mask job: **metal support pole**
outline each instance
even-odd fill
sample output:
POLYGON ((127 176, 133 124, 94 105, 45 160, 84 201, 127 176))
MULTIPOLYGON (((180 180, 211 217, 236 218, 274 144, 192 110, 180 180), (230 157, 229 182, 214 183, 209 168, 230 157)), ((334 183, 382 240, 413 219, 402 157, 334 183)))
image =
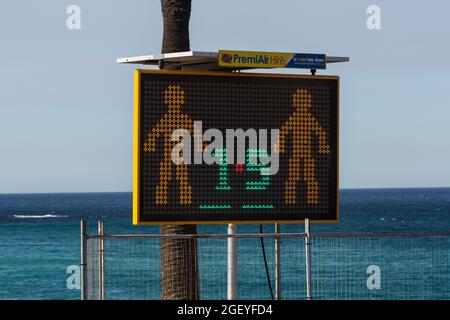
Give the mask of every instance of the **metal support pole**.
POLYGON ((99 220, 101 221, 98 221, 98 226, 99 244, 99 282, 98 286, 99 300, 104 300, 105 298, 104 285, 104 270, 105 266, 104 253, 104 224, 103 220, 99 220))
POLYGON ((310 227, 310 223, 309 219, 305 219, 305 244, 306 276, 306 296, 307 300, 311 300, 312 298, 311 277, 311 244, 310 227))
MULTIPOLYGON (((237 300, 237 239, 234 237, 228 237, 227 262, 227 300, 237 300)), ((234 236, 233 235, 237 234, 237 225, 233 224, 228 224, 228 235, 234 236)))
POLYGON ((275 300, 280 300, 281 298, 281 271, 280 258, 281 254, 280 247, 280 239, 278 236, 280 232, 280 226, 277 222, 275 225, 275 235, 276 233, 275 242, 275 300))
POLYGON ((80 289, 81 287, 81 300, 87 300, 88 298, 88 285, 87 262, 87 241, 86 222, 83 220, 81 220, 80 227, 81 249, 81 253, 80 270, 81 274, 80 278, 81 284, 80 289))

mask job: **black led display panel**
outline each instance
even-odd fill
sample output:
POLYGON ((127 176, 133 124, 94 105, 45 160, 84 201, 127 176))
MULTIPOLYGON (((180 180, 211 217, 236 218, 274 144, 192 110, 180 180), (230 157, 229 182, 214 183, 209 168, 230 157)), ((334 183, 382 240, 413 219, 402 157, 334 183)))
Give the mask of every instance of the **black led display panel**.
POLYGON ((338 221, 338 115, 339 77, 240 73, 137 70, 135 76, 133 224, 196 223, 290 223, 301 222, 306 218, 316 221, 338 221), (226 132, 255 132, 258 140, 257 146, 251 144, 247 137, 241 145, 234 139, 227 138, 226 132), (180 146, 190 146, 191 153, 184 152, 186 162, 174 163, 173 156, 175 147, 181 141, 185 141, 180 146), (215 134, 222 134, 223 143, 220 147, 201 137, 212 129, 215 134), (176 129, 183 129, 191 135, 183 140, 176 140, 172 135, 176 129), (216 163, 208 164, 202 161, 202 152, 209 152, 214 158, 216 163), (261 133, 266 129, 267 143, 262 143, 261 133), (269 170, 277 157, 278 165, 269 170), (241 161, 237 160, 237 152, 241 152, 241 161))

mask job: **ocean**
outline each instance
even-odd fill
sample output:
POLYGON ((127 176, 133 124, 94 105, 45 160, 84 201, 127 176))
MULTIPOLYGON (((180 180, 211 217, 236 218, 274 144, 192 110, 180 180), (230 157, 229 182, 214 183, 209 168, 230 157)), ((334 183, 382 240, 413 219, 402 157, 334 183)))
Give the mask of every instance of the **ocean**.
MULTIPOLYGON (((81 291, 67 288, 67 266, 80 264, 80 219, 88 220, 89 233, 95 233, 98 219, 104 219, 106 232, 110 234, 151 233, 158 233, 160 228, 151 226, 131 226, 131 193, 72 193, 58 194, 0 194, 0 299, 79 299, 81 291)), ((348 189, 340 191, 340 222, 336 224, 312 224, 312 232, 327 232, 350 231, 366 232, 381 231, 395 231, 446 232, 450 231, 450 188, 408 189, 348 189)), ((226 225, 205 225, 198 228, 199 233, 226 233, 226 225)), ((303 232, 304 225, 282 225, 282 232, 303 232)), ((259 233, 259 226, 255 225, 238 226, 241 233, 259 233)), ((265 225, 265 232, 272 232, 273 228, 265 225)))

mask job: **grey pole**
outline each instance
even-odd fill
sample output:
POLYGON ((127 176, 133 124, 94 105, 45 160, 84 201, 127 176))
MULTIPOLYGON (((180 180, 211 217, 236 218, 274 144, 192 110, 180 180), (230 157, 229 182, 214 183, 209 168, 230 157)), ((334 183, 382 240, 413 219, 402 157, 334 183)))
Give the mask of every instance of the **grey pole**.
POLYGON ((80 289, 81 287, 81 300, 87 300, 88 298, 88 285, 87 262, 87 241, 86 222, 83 220, 81 220, 80 224, 81 252, 81 258, 80 267, 81 275, 80 279, 81 283, 80 289))
POLYGON ((104 253, 104 224, 103 220, 99 220, 101 221, 98 221, 98 226, 99 244, 99 286, 98 290, 99 294, 99 300, 104 300, 105 298, 104 285, 104 270, 105 266, 104 253))
POLYGON ((232 236, 237 234, 237 225, 233 224, 228 224, 228 235, 231 235, 228 237, 227 260, 227 300, 237 300, 237 238, 232 236))
POLYGON ((311 246, 310 227, 310 223, 309 219, 305 219, 305 244, 306 276, 306 296, 307 300, 311 300, 312 298, 311 277, 311 246))
POLYGON ((281 268, 280 261, 281 257, 280 244, 280 239, 278 236, 280 232, 280 226, 277 222, 275 225, 275 236, 276 234, 275 241, 275 299, 280 301, 281 297, 281 268))

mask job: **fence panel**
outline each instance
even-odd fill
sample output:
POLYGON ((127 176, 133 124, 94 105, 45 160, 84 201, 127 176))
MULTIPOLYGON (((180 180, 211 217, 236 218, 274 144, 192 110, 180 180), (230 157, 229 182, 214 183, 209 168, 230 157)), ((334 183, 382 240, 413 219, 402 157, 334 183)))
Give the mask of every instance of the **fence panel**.
POLYGON ((87 300, 99 300, 100 297, 99 288, 100 262, 99 257, 99 243, 100 243, 99 239, 88 239, 87 242, 86 254, 87 260, 87 283, 88 281, 87 290, 87 300))
MULTIPOLYGON (((311 261, 312 299, 386 299, 450 299, 450 233, 434 233, 412 234, 385 233, 381 234, 365 233, 355 234, 349 233, 313 234, 311 236, 311 261)), ((161 270, 160 235, 87 236, 87 261, 88 299, 101 299, 101 272, 100 240, 104 240, 104 299, 131 299, 161 299, 161 270)), ((263 257, 261 239, 259 235, 242 235, 237 235, 238 256, 237 299, 271 299, 275 292, 275 235, 263 235, 270 286, 263 257)), ((227 299, 227 235, 196 235, 201 299, 227 299)), ((281 253, 280 265, 281 283, 281 299, 306 299, 306 267, 304 234, 279 234, 281 253)))
POLYGON ((314 299, 337 299, 341 300, 354 299, 412 300, 417 299, 449 299, 450 295, 449 274, 449 261, 450 237, 437 235, 392 235, 347 236, 343 235, 331 235, 325 236, 313 235, 312 248, 312 272, 313 294, 314 299))

